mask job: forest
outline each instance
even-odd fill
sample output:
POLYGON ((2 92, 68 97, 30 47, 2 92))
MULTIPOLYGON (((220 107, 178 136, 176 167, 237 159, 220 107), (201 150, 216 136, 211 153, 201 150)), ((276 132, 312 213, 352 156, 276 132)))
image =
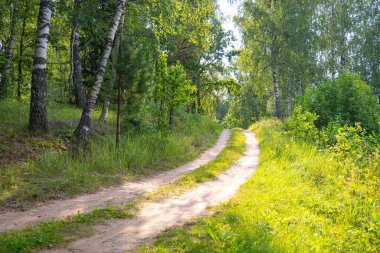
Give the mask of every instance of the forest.
POLYGON ((0 252, 314 252, 380 252, 380 0, 50 0, 0 0, 0 252))

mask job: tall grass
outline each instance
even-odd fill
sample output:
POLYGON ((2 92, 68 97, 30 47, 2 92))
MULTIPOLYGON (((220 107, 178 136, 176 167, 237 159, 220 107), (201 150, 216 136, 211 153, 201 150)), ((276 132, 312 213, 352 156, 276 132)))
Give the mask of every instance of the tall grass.
MULTIPOLYGON (((85 149, 81 150, 74 154, 58 148, 53 150, 49 149, 44 152, 41 158, 36 161, 18 165, 13 165, 0 169, 0 203, 25 203, 48 199, 65 197, 84 192, 92 192, 100 188, 119 184, 125 180, 132 180, 158 172, 166 169, 170 169, 193 159, 214 143, 221 131, 221 127, 215 122, 199 116, 193 116, 184 114, 176 124, 173 134, 161 135, 155 132, 147 133, 130 132, 122 136, 119 150, 116 150, 112 125, 112 115, 107 126, 101 126, 101 132, 94 131, 85 149)), ((48 138, 56 140, 61 134, 66 132, 71 133, 70 122, 75 122, 80 116, 79 109, 57 106, 52 108, 49 117, 53 125, 54 130, 48 138)), ((15 105, 22 116, 5 115, 7 124, 1 123, 0 130, 5 133, 17 135, 18 131, 26 131, 27 118, 24 118, 28 107, 24 104, 16 102, 8 102, 0 105, 0 114, 9 113, 15 105), (8 124, 16 126, 12 129, 8 128, 8 124)), ((34 141, 33 137, 24 136, 25 142, 34 141)))
MULTIPOLYGON (((28 102, 24 101, 21 102, 16 100, 7 100, 3 101, 0 101, 0 133, 22 138, 29 137, 29 132, 27 129, 29 117, 29 112, 30 106, 28 102)), ((56 104, 52 104, 47 107, 48 118, 49 120, 50 135, 58 135, 63 131, 68 134, 71 134, 80 118, 82 110, 76 107, 56 104)), ((110 112, 107 126, 109 128, 114 125, 115 117, 115 113, 110 112)), ((101 108, 95 108, 93 116, 94 120, 98 119, 101 113, 101 108)))
POLYGON ((357 167, 353 164, 338 160, 328 153, 320 150, 312 144, 303 143, 284 132, 282 122, 269 120, 252 126, 259 138, 261 151, 259 167, 256 174, 242 187, 235 198, 225 205, 217 207, 218 214, 213 217, 200 220, 196 224, 168 231, 152 244, 141 249, 141 252, 380 252, 380 181, 371 170, 378 169, 379 160, 373 160, 374 165, 357 167))
POLYGON ((86 214, 79 214, 64 220, 53 220, 42 223, 36 226, 23 229, 19 231, 14 231, 0 234, 0 251, 5 253, 34 251, 38 249, 44 249, 61 246, 84 237, 92 235, 95 231, 94 227, 99 224, 105 223, 111 219, 124 219, 131 218, 137 213, 141 206, 148 201, 157 200, 173 194, 179 194, 195 187, 199 183, 211 180, 223 171, 227 169, 242 156, 245 151, 245 136, 243 132, 235 129, 232 133, 227 145, 218 156, 215 160, 211 161, 204 166, 188 174, 181 177, 172 184, 163 186, 153 193, 138 198, 134 201, 123 207, 114 207, 110 206, 102 209, 98 209, 86 214))

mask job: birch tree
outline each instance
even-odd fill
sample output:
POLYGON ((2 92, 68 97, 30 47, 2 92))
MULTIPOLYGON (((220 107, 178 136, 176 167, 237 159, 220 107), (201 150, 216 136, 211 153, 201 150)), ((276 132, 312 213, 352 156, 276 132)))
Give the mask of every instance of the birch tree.
POLYGON ((110 102, 111 102, 112 93, 117 73, 116 68, 118 60, 118 56, 120 45, 122 38, 123 29, 124 25, 124 16, 123 14, 120 20, 118 35, 114 44, 114 46, 112 54, 112 62, 111 79, 108 84, 107 91, 104 102, 101 115, 99 119, 100 123, 105 123, 107 119, 109 111, 110 102))
POLYGON ((37 32, 37 37, 35 45, 35 49, 32 74, 31 99, 29 123, 29 129, 33 132, 41 131, 46 132, 48 131, 48 125, 46 105, 46 69, 47 57, 48 39, 50 28, 50 22, 53 6, 53 0, 40 0, 40 8, 38 17, 37 32))
POLYGON ((244 14, 239 23, 242 28, 245 45, 248 50, 252 51, 252 56, 255 58, 254 61, 261 61, 265 66, 261 71, 269 71, 272 79, 273 95, 275 103, 275 113, 278 118, 283 118, 282 106, 280 89, 278 68, 282 41, 281 35, 282 33, 278 20, 282 20, 280 6, 275 5, 275 1, 258 1, 254 3, 250 1, 245 1, 243 6, 244 14))
POLYGON ((26 13, 23 13, 22 24, 22 28, 20 38, 19 52, 18 65, 18 75, 17 94, 17 98, 20 99, 21 99, 21 88, 23 85, 24 80, 23 73, 23 68, 22 68, 24 49, 24 43, 26 26, 27 18, 25 14, 26 13))
POLYGON ((81 0, 75 0, 74 15, 74 21, 72 35, 72 56, 73 58, 71 62, 73 64, 72 68, 73 72, 73 77, 72 75, 74 88, 75 103, 77 107, 84 108, 86 104, 86 96, 82 80, 82 69, 81 52, 79 40, 79 19, 81 4, 81 0))
POLYGON ((1 74, 0 87, 0 99, 4 99, 7 97, 7 93, 9 77, 10 68, 13 56, 13 52, 15 44, 16 38, 16 22, 17 24, 16 8, 13 4, 12 7, 12 20, 10 26, 10 36, 8 45, 6 50, 5 57, 5 61, 3 69, 1 74))
POLYGON ((77 140, 81 140, 85 139, 89 132, 91 127, 92 116, 95 104, 98 98, 99 92, 102 85, 107 64, 112 48, 115 37, 116 32, 126 5, 126 0, 120 0, 117 6, 117 8, 110 27, 108 32, 106 36, 106 40, 104 48, 101 56, 100 61, 94 83, 88 95, 86 104, 82 112, 82 115, 79 123, 74 133, 74 138, 77 140))
POLYGON ((258 98, 258 104, 265 102, 267 108, 261 107, 263 115, 274 115, 280 118, 284 117, 284 111, 289 116, 292 105, 297 100, 295 96, 302 96, 307 84, 316 82, 323 78, 322 73, 317 61, 318 50, 317 41, 316 29, 313 24, 318 2, 307 0, 302 1, 294 0, 283 1, 265 0, 257 0, 253 2, 246 0, 242 6, 243 13, 236 19, 242 31, 244 47, 237 62, 243 82, 252 87, 258 98))

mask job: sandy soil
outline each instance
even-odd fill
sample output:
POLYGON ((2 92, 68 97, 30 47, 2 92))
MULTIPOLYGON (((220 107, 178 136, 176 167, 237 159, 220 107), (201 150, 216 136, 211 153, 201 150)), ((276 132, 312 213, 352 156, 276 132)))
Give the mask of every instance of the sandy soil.
POLYGON ((59 200, 22 212, 8 212, 0 214, 0 232, 20 229, 25 227, 35 225, 43 221, 54 219, 63 219, 80 213, 84 213, 110 205, 116 205, 129 203, 130 201, 143 194, 154 191, 159 187, 173 181, 183 174, 189 173, 215 159, 226 145, 230 135, 230 130, 223 131, 214 147, 210 148, 194 161, 163 173, 134 182, 128 182, 121 186, 106 189, 96 193, 92 194, 83 195, 73 199, 63 200, 59 200))
POLYGON ((88 238, 81 239, 71 244, 65 249, 61 249, 45 252, 63 253, 76 252, 84 253, 86 252, 91 253, 95 252, 100 253, 114 253, 123 252, 136 249, 143 242, 149 241, 154 238, 166 229, 181 225, 195 217, 206 213, 206 208, 227 200, 235 194, 240 185, 247 181, 257 167, 259 151, 258 144, 252 132, 246 131, 247 143, 247 151, 244 157, 242 158, 226 172, 222 174, 214 181, 208 182, 203 184, 197 188, 182 195, 171 197, 160 202, 147 204, 135 218, 127 220, 120 220, 112 222, 107 226, 100 226, 95 236, 88 238))

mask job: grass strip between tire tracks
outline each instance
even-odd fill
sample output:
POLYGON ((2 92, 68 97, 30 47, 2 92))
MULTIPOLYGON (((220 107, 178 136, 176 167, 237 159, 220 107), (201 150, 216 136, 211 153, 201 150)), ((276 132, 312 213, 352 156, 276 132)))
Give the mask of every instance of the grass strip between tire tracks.
POLYGON ((166 185, 151 193, 143 196, 123 207, 110 206, 102 209, 98 209, 86 214, 78 214, 68 219, 62 220, 55 220, 44 222, 39 225, 20 230, 0 234, 0 253, 27 252, 31 252, 38 249, 45 249, 63 246, 78 239, 90 236, 94 234, 96 225, 104 224, 108 221, 114 219, 124 219, 133 218, 136 214, 140 206, 150 201, 156 201, 173 195, 177 195, 196 187, 200 183, 213 180, 222 172, 226 170, 242 156, 245 151, 245 134, 240 130, 234 129, 226 147, 221 152, 216 159, 188 174, 184 175, 172 184, 166 185))
POLYGON ((367 168, 339 160, 329 152, 321 150, 314 144, 295 138, 284 130, 283 123, 278 120, 266 120, 257 123, 250 128, 255 131, 260 145, 260 163, 255 174, 241 188, 229 202, 213 207, 213 215, 194 220, 182 226, 165 231, 157 239, 142 246, 136 252, 146 253, 201 252, 380 252, 379 178, 367 168))

